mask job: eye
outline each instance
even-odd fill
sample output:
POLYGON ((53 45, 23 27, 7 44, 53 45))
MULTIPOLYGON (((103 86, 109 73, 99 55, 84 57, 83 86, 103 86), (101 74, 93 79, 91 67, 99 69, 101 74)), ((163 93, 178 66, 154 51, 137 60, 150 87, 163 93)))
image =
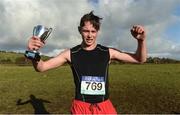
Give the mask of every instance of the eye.
POLYGON ((87 30, 83 29, 82 32, 89 32, 89 30, 87 30))
POLYGON ((90 32, 95 33, 97 32, 94 30, 90 32))

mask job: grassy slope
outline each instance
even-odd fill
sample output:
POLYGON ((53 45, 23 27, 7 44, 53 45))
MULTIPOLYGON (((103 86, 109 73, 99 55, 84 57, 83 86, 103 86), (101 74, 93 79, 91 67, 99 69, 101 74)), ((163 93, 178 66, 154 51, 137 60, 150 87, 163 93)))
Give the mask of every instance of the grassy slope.
POLYGON ((155 65, 151 64, 153 65, 133 65, 113 66, 111 67, 111 71, 110 73, 112 78, 111 81, 111 97, 116 107, 119 111, 119 112, 126 113, 167 113, 180 112, 180 77, 179 79, 180 71, 180 65, 173 64, 161 65, 155 65))
POLYGON ((22 53, 18 53, 6 52, 0 52, 0 60, 8 60, 6 59, 12 60, 10 61, 14 63, 16 60, 14 59, 21 57, 23 57, 23 54, 22 53))
MULTIPOLYGON (((110 76, 110 98, 119 113, 169 113, 180 112, 180 80, 179 76, 180 72, 180 65, 176 64, 158 65, 149 64, 147 65, 130 65, 112 65, 109 72, 110 76)), ((72 75, 69 66, 64 66, 60 68, 43 73, 38 73, 34 71, 32 67, 6 66, 0 66, 0 113, 34 113, 35 108, 33 108, 32 103, 29 103, 21 105, 16 105, 18 100, 22 98, 22 101, 30 100, 30 95, 33 95, 37 98, 42 99, 41 102, 44 102, 43 104, 48 112, 53 113, 69 113, 71 102, 73 98, 74 94, 74 87, 72 75), (42 101, 43 100, 51 102, 49 103, 42 101)), ((35 105, 39 104, 35 101, 35 105)))
MULTIPOLYGON (((7 52, 4 52, 0 51, 0 61, 5 60, 11 60, 12 63, 15 63, 17 58, 25 58, 23 53, 7 52)), ((41 56, 43 60, 44 58, 45 60, 49 58, 48 56, 41 56)))

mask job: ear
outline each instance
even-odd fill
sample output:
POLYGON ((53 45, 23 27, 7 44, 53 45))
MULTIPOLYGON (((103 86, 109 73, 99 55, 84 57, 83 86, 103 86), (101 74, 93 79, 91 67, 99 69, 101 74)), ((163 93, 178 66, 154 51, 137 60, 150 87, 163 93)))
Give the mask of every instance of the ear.
POLYGON ((78 26, 78 30, 81 35, 81 28, 82 27, 78 26))

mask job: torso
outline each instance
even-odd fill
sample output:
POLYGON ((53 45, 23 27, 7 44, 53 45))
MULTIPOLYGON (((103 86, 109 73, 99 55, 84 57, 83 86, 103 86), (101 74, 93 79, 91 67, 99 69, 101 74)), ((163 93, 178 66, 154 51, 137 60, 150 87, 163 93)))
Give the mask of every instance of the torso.
POLYGON ((75 99, 76 99, 91 103, 96 103, 101 102, 107 99, 108 99, 109 95, 108 94, 108 70, 110 57, 109 54, 109 48, 102 46, 98 44, 95 49, 89 51, 85 50, 79 45, 71 49, 71 68, 73 73, 75 85, 76 87, 75 99))

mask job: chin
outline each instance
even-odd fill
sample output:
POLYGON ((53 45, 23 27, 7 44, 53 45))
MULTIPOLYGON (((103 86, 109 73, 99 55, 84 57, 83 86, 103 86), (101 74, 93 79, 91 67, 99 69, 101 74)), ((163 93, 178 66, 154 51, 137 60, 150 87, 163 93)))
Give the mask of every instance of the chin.
POLYGON ((89 46, 93 45, 93 43, 86 43, 87 46, 89 46))

